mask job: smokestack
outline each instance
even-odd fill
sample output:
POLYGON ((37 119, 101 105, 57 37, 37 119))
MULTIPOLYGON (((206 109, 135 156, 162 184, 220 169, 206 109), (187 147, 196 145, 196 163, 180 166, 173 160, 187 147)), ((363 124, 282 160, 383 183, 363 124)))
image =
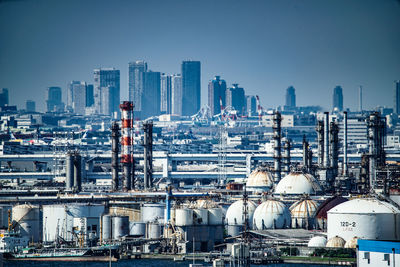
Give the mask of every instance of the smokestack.
POLYGON ((307 170, 308 172, 308 155, 309 157, 308 150, 308 141, 307 143, 306 138, 304 134, 303 136, 303 144, 302 142, 303 146, 303 168, 307 170))
POLYGON ((112 191, 118 191, 119 185, 119 179, 118 175, 119 171, 118 157, 119 151, 119 144, 120 130, 118 124, 114 121, 112 124, 111 130, 112 130, 111 136, 112 142, 112 160, 111 164, 112 168, 112 191))
POLYGON ((331 122, 330 125, 330 141, 331 149, 330 147, 331 157, 331 166, 333 170, 333 175, 336 177, 338 173, 338 134, 339 130, 338 126, 335 122, 331 122))
POLYGON ((362 102, 362 86, 360 86, 359 89, 359 112, 362 112, 363 111, 362 102))
POLYGON ((347 164, 348 160, 347 155, 347 123, 348 115, 346 111, 344 112, 343 127, 344 131, 343 136, 343 176, 347 176, 348 175, 347 164))
POLYGON ((281 114, 277 111, 273 116, 273 130, 274 150, 274 182, 277 183, 280 181, 281 177, 281 114))
POLYGON ((312 173, 312 165, 313 157, 313 153, 311 149, 309 149, 308 152, 308 161, 307 163, 308 167, 307 167, 309 172, 312 173))
POLYGON ((152 137, 153 128, 153 124, 150 120, 150 122, 146 122, 143 124, 144 138, 144 185, 145 189, 148 189, 152 187, 152 174, 153 170, 152 161, 152 145, 153 139, 152 141, 153 135, 152 137))
POLYGON ((133 159, 132 155, 133 153, 132 146, 133 142, 132 137, 132 130, 133 122, 132 118, 133 108, 133 103, 130 101, 125 101, 120 105, 121 113, 121 121, 122 137, 121 146, 122 150, 121 161, 123 165, 124 180, 123 184, 123 188, 125 191, 133 189, 131 184, 132 178, 132 163, 133 159))
POLYGON ((82 170, 81 167, 82 159, 78 152, 75 152, 74 155, 74 165, 73 163, 74 169, 74 187, 76 192, 80 192, 81 190, 81 174, 82 170))
POLYGON ((318 121, 316 131, 317 131, 318 139, 318 166, 321 167, 323 166, 324 160, 323 162, 324 150, 324 125, 323 121, 318 121))
POLYGON ((290 154, 291 144, 289 139, 286 139, 284 143, 284 157, 285 161, 284 168, 284 172, 287 176, 290 172, 290 168, 291 158, 290 154))
POLYGON ((323 154, 324 152, 323 161, 323 166, 324 168, 328 168, 330 167, 329 164, 330 161, 329 156, 329 112, 325 112, 324 115, 324 147, 323 154))
POLYGON ((72 152, 68 152, 66 155, 66 179, 65 181, 67 190, 72 190, 74 186, 74 156, 72 152))
POLYGON ((374 189, 375 188, 376 172, 375 174, 376 166, 376 156, 377 152, 376 143, 377 136, 376 135, 376 115, 377 114, 373 113, 367 118, 368 132, 369 156, 369 177, 370 189, 374 189))

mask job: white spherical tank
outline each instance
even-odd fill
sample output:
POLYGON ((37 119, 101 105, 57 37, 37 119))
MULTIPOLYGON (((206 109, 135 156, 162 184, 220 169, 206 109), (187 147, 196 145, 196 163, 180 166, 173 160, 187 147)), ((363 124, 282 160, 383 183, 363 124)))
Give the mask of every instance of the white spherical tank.
POLYGON ((61 204, 54 205, 43 205, 43 241, 47 242, 51 242, 55 240, 58 235, 68 241, 73 239, 72 231, 74 218, 91 218, 99 220, 101 216, 104 212, 104 205, 71 204, 67 205, 61 204))
MULTIPOLYGON (((225 221, 227 225, 243 225, 244 221, 243 200, 239 200, 235 202, 228 208, 225 221)), ((252 201, 247 201, 248 219, 249 226, 252 227, 253 217, 254 212, 257 207, 257 205, 252 201)))
POLYGON ((159 221, 161 222, 164 218, 164 216, 165 204, 155 203, 146 203, 141 206, 141 214, 142 222, 150 222, 159 221))
POLYGON ((193 209, 185 208, 181 208, 183 209, 176 209, 175 212, 175 225, 178 226, 188 226, 193 225, 193 209))
POLYGON ((325 237, 321 236, 316 236, 312 238, 311 238, 309 242, 308 243, 308 247, 318 248, 322 248, 326 247, 327 241, 327 239, 325 237))
POLYGON ((16 225, 16 230, 19 230, 23 237, 27 237, 30 241, 39 242, 41 235, 41 221, 40 216, 41 214, 39 206, 25 204, 21 205, 17 205, 12 208, 12 220, 16 225))
POLYGON ((328 248, 343 248, 345 244, 345 240, 341 237, 339 236, 335 236, 331 238, 330 238, 327 243, 326 246, 328 248))
POLYGON ((354 237, 346 241, 344 248, 348 248, 355 249, 357 247, 357 243, 358 239, 357 237, 354 237))
POLYGON ((204 225, 208 225, 208 210, 206 209, 193 209, 194 218, 194 222, 195 224, 204 225))
POLYGON ((263 192, 268 191, 272 188, 274 184, 274 180, 272 175, 269 171, 265 170, 255 169, 249 176, 247 180, 246 187, 249 191, 256 192, 263 192))
POLYGON ((346 241, 356 236, 361 239, 384 240, 400 240, 400 210, 391 204, 374 198, 360 198, 351 200, 338 205, 328 211, 328 219, 327 226, 328 238, 331 238, 337 235, 345 239, 346 241))
POLYGON ((292 172, 287 175, 280 181, 276 187, 274 192, 275 194, 292 195, 300 195, 304 194, 313 195, 318 193, 322 191, 321 187, 316 179, 310 174, 306 173, 302 173, 292 172))
POLYGON ((285 204, 279 201, 273 200, 267 200, 258 206, 255 211, 253 217, 253 224, 254 228, 259 230, 268 229, 277 229, 288 228, 290 225, 291 218, 289 209, 287 208, 285 204))
POLYGON ((313 228, 315 224, 315 214, 318 207, 318 204, 314 201, 310 199, 306 199, 295 202, 290 208, 290 209, 292 220, 292 228, 298 228, 313 229, 313 228))
POLYGON ((209 225, 222 225, 223 223, 223 212, 222 208, 211 208, 213 209, 208 209, 208 221, 209 225))

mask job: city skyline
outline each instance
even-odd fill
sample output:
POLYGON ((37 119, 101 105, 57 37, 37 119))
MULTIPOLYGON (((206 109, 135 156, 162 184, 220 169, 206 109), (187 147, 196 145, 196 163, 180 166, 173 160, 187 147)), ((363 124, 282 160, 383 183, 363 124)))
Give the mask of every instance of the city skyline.
POLYGON ((180 72, 180 63, 188 58, 201 61, 201 105, 207 104, 207 84, 216 75, 222 76, 229 84, 238 83, 251 95, 259 95, 263 108, 274 108, 285 103, 284 94, 287 87, 292 85, 296 88, 297 106, 321 104, 326 111, 331 109, 331 99, 325 97, 337 84, 343 87, 344 109, 357 110, 359 85, 363 85, 363 109, 371 109, 379 105, 393 107, 394 80, 399 80, 400 53, 396 46, 400 41, 400 23, 397 18, 400 8, 398 1, 340 1, 321 3, 314 1, 295 3, 289 1, 241 3, 203 1, 199 3, 180 1, 149 1, 144 3, 116 1, 112 6, 106 1, 97 1, 94 8, 92 2, 39 0, 35 1, 4 1, 0 3, 0 37, 4 40, 0 45, 0 87, 9 89, 10 104, 17 104, 19 109, 23 108, 27 99, 34 100, 38 111, 45 111, 45 91, 47 87, 61 87, 65 96, 68 82, 75 80, 93 83, 92 69, 102 67, 113 67, 121 71, 121 100, 128 100, 128 62, 141 59, 151 63, 153 70, 171 74, 180 72), (239 14, 242 19, 237 21, 225 19, 218 10, 239 14), (115 29, 105 41, 103 34, 104 29, 115 29), (131 10, 137 10, 138 17, 130 18, 131 10), (69 11, 74 11, 74 21, 70 21, 69 11), (153 11, 160 13, 156 18, 153 11), (104 17, 102 21, 93 18, 104 17), (166 32, 160 28, 171 29, 166 32), (159 27, 161 21, 164 27, 159 27))

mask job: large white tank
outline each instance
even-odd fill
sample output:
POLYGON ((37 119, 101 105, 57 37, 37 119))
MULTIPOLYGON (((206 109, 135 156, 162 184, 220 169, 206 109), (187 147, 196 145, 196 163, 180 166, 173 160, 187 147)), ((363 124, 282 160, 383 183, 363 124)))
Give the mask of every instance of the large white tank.
POLYGON ((258 206, 255 211, 253 217, 253 227, 260 230, 267 229, 278 229, 287 228, 290 226, 291 218, 290 212, 284 203, 274 200, 267 200, 258 206))
POLYGON ((292 172, 287 175, 282 179, 280 181, 276 187, 274 192, 275 194, 292 195, 300 195, 304 194, 313 195, 318 193, 322 191, 321 187, 316 179, 310 174, 306 173, 292 172))
MULTIPOLYGON (((51 242, 54 241, 57 235, 57 231, 60 236, 66 240, 70 241, 73 237, 72 233, 73 223, 73 218, 89 218, 95 220, 99 220, 101 216, 104 212, 104 205, 90 205, 82 203, 78 204, 69 204, 43 205, 43 241, 51 242)), ((101 229, 99 228, 100 223, 97 224, 97 229, 101 229)))
POLYGON ((221 208, 217 207, 219 208, 214 208, 208 209, 208 221, 209 225, 222 225, 223 223, 223 212, 222 208, 221 208))
POLYGON ((188 226, 193 225, 193 209, 185 208, 181 208, 183 209, 176 209, 175 212, 175 225, 178 226, 188 226))
MULTIPOLYGON (((225 220, 227 225, 243 225, 244 221, 243 204, 243 200, 239 200, 231 204, 227 211, 225 220)), ((257 206, 253 201, 247 201, 248 217, 249 226, 252 227, 253 217, 254 212, 257 206)))
POLYGON ((326 247, 327 241, 326 237, 320 236, 314 236, 314 237, 310 239, 308 243, 308 247, 315 248, 322 248, 326 247))
POLYGON ((194 215, 194 223, 197 224, 204 225, 208 225, 208 210, 206 209, 193 209, 194 215))
POLYGON ((313 228, 315 224, 315 216, 318 205, 316 202, 310 199, 305 199, 295 202, 290 208, 290 209, 292 220, 292 228, 298 228, 313 229, 313 228))
POLYGON ((273 187, 274 181, 272 174, 267 170, 265 170, 255 169, 249 176, 247 180, 246 187, 249 191, 256 192, 263 192, 268 191, 273 187))
POLYGON ((32 205, 26 204, 21 205, 17 205, 12 208, 12 220, 15 225, 15 229, 20 231, 20 232, 23 237, 27 237, 30 241, 39 242, 41 235, 41 229, 40 210, 39 206, 32 205))
POLYGON ((341 237, 339 236, 335 236, 331 238, 327 241, 326 247, 331 248, 343 248, 345 244, 345 240, 341 237))
POLYGON ((103 241, 109 240, 112 239, 112 216, 110 215, 103 215, 102 218, 102 237, 103 241))
POLYGON ((391 204, 374 198, 362 198, 351 200, 338 205, 328 211, 328 225, 327 230, 329 239, 337 235, 343 238, 347 241, 355 236, 361 239, 384 240, 400 240, 400 210, 391 204))
POLYGON ((159 221, 161 222, 164 218, 164 216, 165 204, 153 203, 146 203, 141 206, 141 214, 142 222, 150 222, 159 221))
POLYGON ((116 216, 112 218, 112 225, 113 223, 112 230, 112 236, 114 240, 119 239, 127 235, 129 235, 129 217, 127 216, 116 216))
POLYGON ((156 239, 161 237, 162 233, 162 226, 158 223, 147 223, 147 226, 146 237, 152 239, 156 239))
POLYGON ((130 231, 129 232, 130 235, 138 237, 141 237, 145 236, 146 230, 146 223, 142 222, 129 222, 130 231))

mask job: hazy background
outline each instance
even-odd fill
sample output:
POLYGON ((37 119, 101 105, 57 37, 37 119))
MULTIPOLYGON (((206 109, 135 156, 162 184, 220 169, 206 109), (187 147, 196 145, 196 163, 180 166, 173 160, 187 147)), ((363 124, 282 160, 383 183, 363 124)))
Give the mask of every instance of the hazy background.
POLYGON ((38 111, 44 111, 46 86, 62 86, 65 100, 66 84, 72 80, 83 80, 93 83, 93 69, 97 67, 114 67, 121 70, 121 98, 126 100, 128 93, 128 62, 141 59, 146 60, 151 70, 179 74, 181 61, 187 59, 200 60, 202 65, 202 104, 207 103, 207 83, 215 75, 221 75, 229 84, 238 83, 245 88, 247 94, 259 94, 263 107, 274 107, 284 104, 285 89, 291 84, 296 88, 297 105, 320 105, 331 110, 333 87, 341 85, 344 91, 344 106, 354 109, 358 106, 358 85, 364 85, 364 108, 372 108, 378 105, 393 107, 394 79, 400 79, 400 3, 394 0, 364 0, 322 1, 318 0, 284 1, 252 0, 248 1, 222 0, 171 0, 167 1, 147 0, 140 1, 120 0, 42 0, 8 1, 0 0, 0 86, 10 89, 10 104, 16 104, 22 109, 26 99, 36 100, 38 111))

